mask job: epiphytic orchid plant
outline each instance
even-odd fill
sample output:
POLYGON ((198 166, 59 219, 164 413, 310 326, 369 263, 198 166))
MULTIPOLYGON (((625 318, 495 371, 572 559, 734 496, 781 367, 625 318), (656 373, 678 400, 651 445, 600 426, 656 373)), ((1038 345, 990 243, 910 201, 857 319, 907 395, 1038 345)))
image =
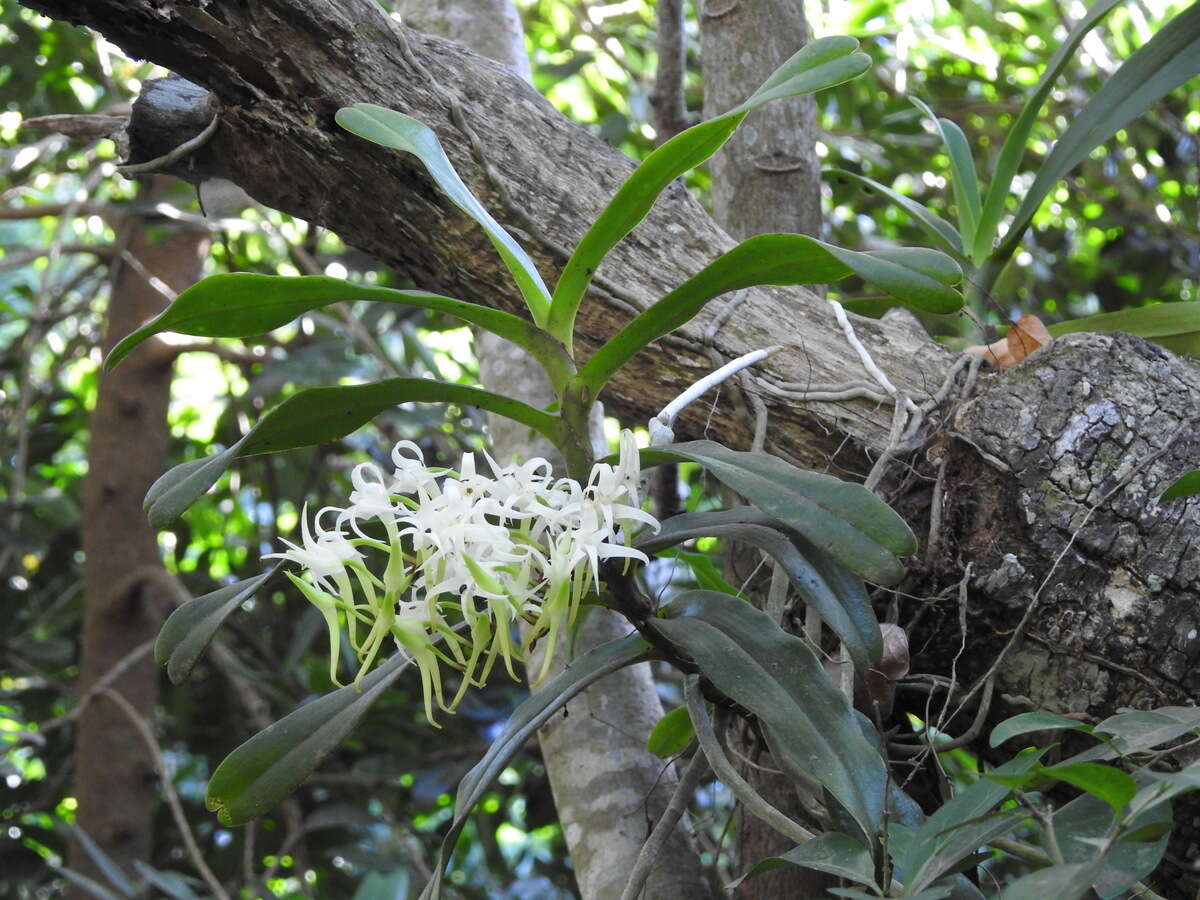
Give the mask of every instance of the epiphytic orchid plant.
MULTIPOLYGON (((858 76, 870 66, 852 38, 815 40, 785 63, 748 101, 665 142, 636 168, 579 242, 550 293, 529 256, 478 202, 451 166, 433 131, 407 115, 361 103, 338 112, 341 127, 380 145, 415 155, 448 199, 486 231, 525 299, 531 321, 481 305, 415 290, 393 290, 320 277, 281 278, 249 274, 216 275, 183 292, 162 314, 120 342, 108 357, 112 367, 149 336, 166 330, 213 338, 257 335, 334 301, 367 300, 436 310, 495 333, 520 346, 543 366, 558 398, 547 410, 477 388, 412 378, 301 390, 267 413, 233 446, 170 470, 147 492, 146 511, 156 526, 172 520, 208 489, 235 459, 336 440, 399 402, 468 404, 512 419, 551 440, 565 459, 566 475, 556 477, 540 458, 507 465, 466 455, 458 471, 429 468, 413 445, 397 445, 388 471, 369 463, 355 469, 348 505, 303 516, 300 541, 277 554, 296 590, 320 611, 329 630, 331 675, 335 679, 342 634, 359 658, 354 682, 304 706, 236 749, 212 775, 207 800, 224 824, 244 823, 268 810, 302 781, 411 662, 419 669, 428 720, 452 711, 472 685, 482 684, 499 660, 513 677, 534 643, 545 642, 546 661, 585 603, 601 603, 627 615, 637 632, 584 654, 550 679, 546 663, 530 678, 541 685, 514 714, 486 756, 464 779, 442 855, 447 858, 470 810, 527 736, 574 695, 607 673, 655 657, 701 672, 712 693, 757 716, 774 755, 790 776, 825 793, 829 817, 874 870, 887 870, 886 810, 898 805, 882 756, 808 644, 738 597, 717 591, 690 591, 659 609, 640 587, 635 569, 655 554, 704 535, 747 542, 769 554, 841 643, 860 676, 881 662, 882 634, 861 579, 894 583, 916 542, 904 522, 865 488, 791 466, 778 458, 708 442, 662 443, 640 453, 626 431, 615 460, 594 460, 586 424, 595 398, 614 373, 651 342, 690 321, 716 296, 753 285, 825 283, 855 273, 907 305, 942 314, 960 309, 958 264, 935 250, 850 251, 796 234, 754 236, 722 255, 633 319, 580 366, 574 348, 575 317, 600 260, 643 218, 666 185, 716 152, 751 111, 771 100, 820 90, 858 76), (640 507, 636 478, 641 467, 676 461, 696 462, 752 504, 714 513, 680 515, 661 526, 640 507), (519 619, 529 626, 523 639, 515 636, 519 619), (448 671, 458 680, 452 694, 445 684, 448 671)), ((197 598, 178 609, 163 627, 155 653, 174 680, 185 678, 223 620, 271 576, 270 572, 197 598)), ((720 765, 703 701, 694 695, 689 724, 716 768, 720 765)), ((424 894, 439 894, 442 864, 424 894)))

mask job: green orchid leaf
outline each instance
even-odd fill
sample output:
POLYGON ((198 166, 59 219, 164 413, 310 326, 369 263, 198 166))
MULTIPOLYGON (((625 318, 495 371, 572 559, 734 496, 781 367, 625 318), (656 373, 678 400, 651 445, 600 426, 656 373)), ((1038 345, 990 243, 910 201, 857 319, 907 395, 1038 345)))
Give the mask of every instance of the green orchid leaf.
POLYGON ((889 779, 882 758, 866 737, 846 698, 834 686, 814 653, 803 640, 782 630, 768 615, 742 600, 720 592, 691 591, 683 593, 647 623, 694 661, 703 675, 720 691, 758 716, 774 758, 787 773, 812 787, 823 786, 861 828, 866 840, 873 842, 883 828, 883 807, 889 779))
POLYGON ((1059 139, 1040 166, 1034 181, 1019 207, 1007 233, 995 253, 1001 259, 1007 259, 1013 254, 1030 222, 1046 197, 1062 178, 1099 146, 1165 95, 1200 72, 1200 4, 1194 3, 1160 28, 1154 36, 1123 63, 1095 94, 1059 139))
POLYGON ((209 782, 206 798, 207 809, 216 811, 220 822, 227 826, 244 824, 268 811, 297 788, 320 763, 344 738, 386 688, 400 675, 412 660, 406 656, 397 654, 366 676, 359 685, 349 685, 302 706, 240 745, 219 765, 209 782))
POLYGON ((565 343, 572 333, 576 313, 594 273, 607 253, 644 218, 660 194, 672 181, 711 157, 730 137, 750 111, 771 100, 814 92, 855 78, 870 68, 870 57, 857 51, 858 42, 852 38, 837 36, 815 39, 784 63, 747 101, 726 113, 681 132, 653 151, 632 173, 585 234, 565 266, 554 292, 547 330, 565 343))
POLYGON ((971 820, 954 824, 938 835, 919 869, 906 882, 906 892, 918 892, 932 886, 938 879, 960 870, 963 862, 972 859, 979 849, 987 843, 1012 831, 1028 818, 1028 814, 1023 811, 996 811, 971 820))
POLYGON ((848 578, 838 579, 833 570, 839 567, 823 553, 805 542, 805 551, 801 550, 776 520, 754 509, 742 507, 706 513, 686 513, 667 520, 657 534, 640 537, 634 545, 648 554, 656 553, 662 548, 700 537, 715 537, 748 543, 770 554, 786 572, 800 597, 820 613, 823 620, 845 645, 858 672, 866 672, 879 663, 883 649, 879 624, 861 581, 841 570, 848 578))
POLYGON ((241 442, 210 456, 188 461, 171 468, 156 480, 147 491, 143 504, 149 523, 156 529, 165 528, 178 518, 192 503, 210 489, 234 461, 241 442))
POLYGON ((1061 729, 1091 732, 1093 728, 1085 723, 1049 712, 1036 711, 1017 715, 1003 721, 994 728, 991 734, 989 744, 993 749, 1011 738, 1034 732, 1061 729))
POLYGON ((230 614, 257 591, 274 573, 273 569, 256 577, 240 581, 188 601, 175 609, 163 624, 156 641, 154 651, 156 663, 167 665, 168 676, 173 683, 178 684, 185 680, 211 641, 216 632, 230 614))
POLYGON ((185 463, 163 474, 148 491, 145 505, 152 525, 163 528, 213 485, 234 459, 325 443, 342 438, 387 409, 406 402, 451 403, 479 408, 511 418, 556 443, 560 440, 560 419, 513 399, 476 388, 419 378, 395 378, 373 383, 305 389, 291 396, 262 416, 252 429, 236 444, 217 455, 185 463))
POLYGON ((122 340, 109 354, 104 366, 111 370, 135 347, 151 336, 165 331, 204 337, 245 337, 261 334, 282 326, 306 312, 342 301, 376 301, 438 311, 478 326, 509 340, 538 359, 561 383, 569 373, 570 361, 564 348, 535 326, 507 312, 429 293, 356 284, 323 276, 284 277, 247 273, 212 275, 184 291, 158 316, 122 340))
POLYGON ((456 796, 453 819, 434 865, 434 873, 421 894, 421 900, 434 900, 440 896, 444 869, 452 854, 459 835, 470 813, 483 798, 489 786, 538 728, 575 696, 600 679, 621 669, 653 657, 648 644, 636 632, 626 637, 600 645, 574 660, 522 703, 507 720, 501 733, 482 758, 461 780, 456 796))
POLYGON ((870 178, 849 171, 835 168, 823 170, 822 174, 827 180, 846 181, 857 184, 868 192, 876 192, 909 214, 924 231, 949 254, 959 261, 965 259, 960 235, 952 224, 912 198, 902 194, 870 178))
POLYGON ((901 303, 926 312, 941 313, 955 312, 962 307, 962 296, 950 286, 961 280, 961 270, 953 260, 939 252, 923 248, 862 252, 846 250, 803 235, 767 234, 750 238, 719 257, 629 322, 622 330, 601 347, 580 371, 579 380, 596 393, 615 372, 652 341, 677 329, 697 315, 710 300, 727 292, 758 285, 823 284, 856 274, 879 287, 901 303))
POLYGON ((463 182, 446 155, 435 133, 425 124, 404 114, 372 104, 358 103, 337 112, 336 121, 345 130, 383 146, 415 155, 450 201, 482 227, 516 282, 536 324, 544 327, 549 311, 550 294, 530 256, 487 211, 463 182))
POLYGON ((894 583, 903 577, 904 569, 897 557, 913 554, 918 546, 914 535, 902 518, 866 488, 825 475, 801 469, 766 453, 734 451, 714 442, 696 441, 641 451, 643 467, 682 461, 696 462, 731 489, 799 535, 854 574, 879 583, 894 583))
POLYGON ((659 758, 670 758, 682 753, 695 738, 695 732, 686 707, 678 707, 664 715, 656 724, 647 740, 647 750, 659 758))
POLYGON ((1059 43, 1033 92, 1026 101, 1018 117, 1007 133, 983 202, 971 255, 975 266, 981 265, 991 252, 1005 208, 1005 201, 1010 196, 1011 186, 1026 152, 1029 137, 1053 85, 1086 35, 1122 0, 1098 0, 1074 26, 1063 42, 1059 43))
POLYGON ((948 119, 937 117, 929 106, 917 98, 909 98, 927 116, 932 120, 941 137, 951 163, 951 179, 958 215, 962 246, 969 249, 973 246, 978 223, 981 213, 981 202, 978 177, 970 147, 965 135, 957 124, 948 119))
POLYGON ((1200 728, 1200 707, 1170 706, 1147 710, 1128 710, 1114 715, 1095 725, 1095 733, 1112 736, 1115 747, 1123 754, 1127 754, 1154 749, 1169 743, 1200 728))
POLYGON ((1200 494, 1200 470, 1194 470, 1185 474, 1175 481, 1162 495, 1162 499, 1168 500, 1200 494))
POLYGON ((827 873, 878 890, 874 877, 874 864, 870 851, 858 841, 846 835, 836 832, 825 832, 779 856, 766 858, 757 863, 744 875, 729 885, 730 890, 735 890, 745 880, 767 871, 790 865, 827 873))
POLYGON ((1133 308, 1076 319, 1048 326, 1049 333, 1055 337, 1070 333, 1085 332, 1126 332, 1154 342, 1179 355, 1200 358, 1200 301, 1193 300, 1133 308))

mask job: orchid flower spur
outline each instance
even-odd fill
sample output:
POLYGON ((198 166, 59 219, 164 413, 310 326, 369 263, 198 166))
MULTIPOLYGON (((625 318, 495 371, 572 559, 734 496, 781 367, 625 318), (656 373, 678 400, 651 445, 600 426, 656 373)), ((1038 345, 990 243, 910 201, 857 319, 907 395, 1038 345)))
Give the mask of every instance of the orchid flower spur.
POLYGON ((298 563, 308 574, 307 581, 289 572, 289 578, 321 613, 329 630, 331 678, 336 674, 342 622, 360 663, 356 684, 377 659, 388 636, 420 669, 426 718, 434 724, 433 704, 452 713, 469 685, 484 685, 498 657, 512 678, 535 642, 545 639, 545 659, 533 681, 535 686, 545 678, 559 635, 574 623, 586 595, 599 593, 601 561, 617 558, 647 562, 647 556, 629 545, 630 531, 642 526, 658 529, 658 520, 640 508, 638 450, 631 432, 622 432, 618 465, 596 463, 585 486, 569 478, 554 479, 550 463, 540 457, 504 467, 485 454, 490 475, 478 471, 473 453, 464 454, 458 471, 426 467, 421 451, 413 442, 399 442, 390 454, 394 467, 390 477, 374 463, 363 463, 352 470, 349 506, 322 508, 309 529, 306 508, 301 523, 302 546, 285 541, 289 549, 269 556, 298 563), (447 704, 442 687, 441 664, 461 671, 461 686, 447 704), (520 620, 530 625, 523 642, 515 644, 511 627, 520 620), (321 527, 325 514, 337 515, 333 529, 321 527))

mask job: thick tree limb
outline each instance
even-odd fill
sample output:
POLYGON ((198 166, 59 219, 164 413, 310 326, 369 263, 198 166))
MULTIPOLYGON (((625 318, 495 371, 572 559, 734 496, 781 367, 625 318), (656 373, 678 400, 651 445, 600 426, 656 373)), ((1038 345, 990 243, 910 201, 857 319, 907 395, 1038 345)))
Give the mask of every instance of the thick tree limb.
MULTIPOLYGON (((208 145, 173 172, 194 179, 222 174, 268 205, 329 227, 353 244, 410 273, 418 285, 518 311, 521 302, 485 237, 442 199, 413 159, 372 145, 339 130, 332 119, 337 108, 360 100, 391 106, 431 124, 470 187, 527 245, 552 285, 563 257, 633 167, 625 156, 564 118, 510 70, 443 40, 418 34, 387 18, 371 0, 262 0, 251 5, 231 2, 154 4, 133 0, 30 0, 29 5, 54 17, 92 26, 132 55, 153 60, 212 91, 221 108, 221 125, 208 145), (458 103, 511 202, 507 209, 454 119, 446 98, 458 103)), ((648 218, 600 268, 601 280, 580 318, 585 353, 627 321, 633 306, 646 306, 732 244, 681 184, 671 187, 648 218)), ((762 379, 777 385, 826 385, 858 380, 863 374, 823 303, 805 289, 772 289, 745 291, 736 312, 710 339, 724 359, 780 342, 794 349, 774 356, 762 379)), ((766 388, 763 393, 781 449, 824 467, 848 434, 854 444, 876 451, 886 442, 888 414, 861 400, 800 406, 790 395, 766 388)), ((642 355, 614 384, 607 399, 618 411, 642 420, 713 364, 705 333, 725 301, 720 300, 664 352, 642 355)), ((902 390, 920 396, 942 382, 947 356, 930 341, 900 324, 863 322, 857 327, 872 354, 902 390)), ((681 435, 706 431, 733 444, 749 444, 751 430, 726 391, 712 415, 701 405, 682 424, 681 435)), ((134 162, 158 156, 195 133, 190 131, 166 147, 134 142, 134 162)), ((861 470, 863 461, 845 450, 837 462, 861 470)))

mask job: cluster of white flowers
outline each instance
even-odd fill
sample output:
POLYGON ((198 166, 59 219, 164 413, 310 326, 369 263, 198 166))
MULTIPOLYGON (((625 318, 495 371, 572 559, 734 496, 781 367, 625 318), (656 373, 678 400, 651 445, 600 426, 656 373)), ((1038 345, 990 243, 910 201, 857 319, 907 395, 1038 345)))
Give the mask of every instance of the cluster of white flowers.
POLYGON ((631 431, 621 434, 618 465, 595 464, 586 487, 569 478, 553 479, 549 462, 540 458, 502 468, 484 453, 491 475, 476 472, 474 454, 464 454, 460 471, 428 468, 417 445, 403 440, 392 451, 394 470, 389 478, 372 462, 354 468, 349 507, 325 507, 317 513, 310 532, 306 509, 302 515, 302 547, 286 541, 289 550, 268 556, 297 562, 306 570, 307 580, 288 572, 288 577, 323 614, 329 631, 331 678, 335 679, 343 618, 350 643, 361 661, 358 679, 368 670, 388 635, 420 666, 427 719, 433 722, 432 699, 444 710, 452 712, 470 684, 483 685, 498 655, 514 678, 513 659, 521 659, 535 641, 545 639, 545 660, 534 684, 544 678, 560 632, 574 621, 584 596, 599 589, 599 562, 613 557, 647 562, 647 557, 627 543, 632 531, 643 524, 658 529, 658 520, 640 508, 638 450, 631 431), (443 662, 463 672, 462 686, 448 704, 443 696, 440 669, 443 662), (531 626, 519 648, 512 644, 512 625, 520 618, 531 626))

